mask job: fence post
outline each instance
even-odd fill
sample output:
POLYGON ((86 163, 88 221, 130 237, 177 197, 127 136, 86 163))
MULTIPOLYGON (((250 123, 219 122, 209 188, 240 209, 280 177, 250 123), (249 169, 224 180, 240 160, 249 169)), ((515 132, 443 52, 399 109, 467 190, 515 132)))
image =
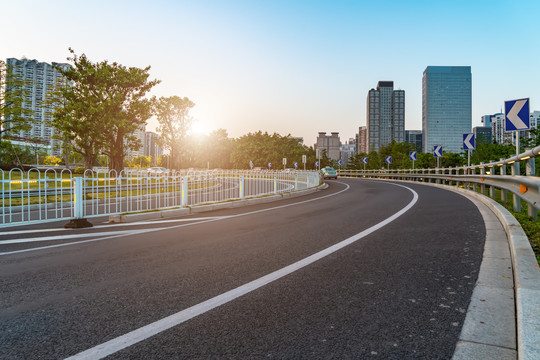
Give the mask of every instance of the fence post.
MULTIPOLYGON (((495 188, 494 186, 490 186, 489 188, 490 194, 490 198, 495 199, 495 188)), ((493 166, 489 168, 490 170, 490 175, 495 175, 495 166, 494 168, 493 166)))
MULTIPOLYGON (((521 211, 521 200, 519 196, 515 194, 513 194, 513 209, 516 213, 521 211)), ((519 175, 520 171, 520 163, 521 162, 517 161, 511 166, 512 171, 512 175, 515 176, 519 175)))
MULTIPOLYGON (((484 180, 483 176, 481 179, 481 183, 480 187, 481 193, 482 195, 486 195, 486 187, 483 181, 485 181, 484 180)), ((480 173, 481 175, 485 175, 486 171, 485 172, 485 167, 481 167, 480 169, 480 173)), ((480 161, 480 165, 482 165, 485 163, 481 162, 480 161)))
POLYGON ((181 201, 182 207, 186 207, 187 206, 188 192, 188 180, 186 176, 184 178, 183 176, 182 187, 182 197, 181 201))
POLYGON ((295 188, 294 188, 296 192, 298 189, 298 175, 296 172, 295 177, 295 188))
MULTIPOLYGON (((526 176, 535 176, 536 172, 535 167, 535 158, 531 158, 527 160, 526 165, 526 176)), ((535 208, 530 204, 528 204, 528 216, 532 218, 536 221, 537 219, 537 212, 535 208)))
POLYGON ((245 199, 244 190, 244 177, 245 176, 241 175, 239 181, 239 187, 240 199, 243 200, 245 199))
MULTIPOLYGON (((501 190, 501 201, 506 204, 507 202, 507 191, 502 189, 501 190)), ((501 167, 500 176, 506 175, 506 166, 504 163, 501 167)), ((505 158, 500 158, 501 161, 505 160, 503 159, 505 158)))
POLYGON ((64 225, 64 228, 85 228, 94 226, 84 217, 84 186, 83 188, 84 181, 82 177, 73 177, 74 185, 74 198, 73 198, 75 214, 75 219, 71 219, 68 223, 64 225))
POLYGON ((277 194, 277 176, 274 175, 274 194, 277 194))

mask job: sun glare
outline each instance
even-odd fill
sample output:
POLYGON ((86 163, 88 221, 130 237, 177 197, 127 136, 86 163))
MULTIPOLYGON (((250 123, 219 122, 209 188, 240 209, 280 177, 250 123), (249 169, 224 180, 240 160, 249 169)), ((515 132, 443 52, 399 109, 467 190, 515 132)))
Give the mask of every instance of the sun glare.
POLYGON ((194 120, 191 126, 191 133, 194 135, 208 135, 210 132, 208 128, 205 124, 200 121, 194 120))

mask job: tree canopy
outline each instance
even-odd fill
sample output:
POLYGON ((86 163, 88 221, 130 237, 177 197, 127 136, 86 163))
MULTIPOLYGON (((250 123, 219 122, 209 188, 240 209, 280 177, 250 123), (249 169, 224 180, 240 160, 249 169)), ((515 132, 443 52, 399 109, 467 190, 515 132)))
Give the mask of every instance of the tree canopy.
POLYGON ((186 97, 182 98, 175 96, 170 97, 162 97, 155 101, 155 111, 159 124, 157 131, 160 135, 160 142, 162 146, 170 152, 170 164, 171 168, 180 169, 182 160, 187 154, 187 148, 184 141, 187 133, 192 123, 192 119, 189 115, 189 111, 196 105, 186 97))
MULTIPOLYGON (((24 99, 29 93, 27 89, 28 81, 23 79, 22 75, 16 74, 11 66, 0 60, 0 142, 3 137, 7 137, 22 130, 23 131, 28 130, 32 127, 33 117, 33 112, 31 108, 25 106, 24 99)), ((0 162, 2 159, 2 153, 0 150, 0 162)))
POLYGON ((149 66, 143 69, 123 66, 115 62, 104 61, 92 63, 84 53, 78 57, 70 47, 72 67, 68 69, 57 68, 66 77, 66 82, 60 85, 48 95, 47 102, 53 105, 54 110, 52 124, 61 135, 57 136, 66 143, 72 146, 73 150, 83 155, 85 159, 85 165, 88 169, 95 163, 99 152, 108 155, 110 159, 110 167, 118 171, 122 170, 124 157, 129 149, 136 150, 141 144, 133 133, 139 129, 144 129, 146 122, 152 115, 152 101, 145 96, 151 88, 160 82, 156 80, 149 80, 149 66))

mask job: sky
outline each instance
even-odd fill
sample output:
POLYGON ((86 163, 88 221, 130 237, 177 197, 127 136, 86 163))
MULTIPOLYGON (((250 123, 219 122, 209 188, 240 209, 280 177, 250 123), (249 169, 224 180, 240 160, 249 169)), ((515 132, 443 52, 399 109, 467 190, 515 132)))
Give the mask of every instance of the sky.
MULTIPOLYGON (((69 46, 78 54, 85 53, 92 62, 107 60, 142 68, 151 65, 150 76, 162 82, 152 89, 151 95, 187 97, 197 105, 190 111, 195 123, 194 131, 206 133, 223 127, 234 138, 256 131, 303 137, 306 145, 312 146, 319 132, 339 132, 342 142, 354 137, 359 127, 366 125, 366 99, 368 91, 377 86, 378 81, 394 81, 394 88, 405 90, 406 98, 405 128, 411 130, 422 129, 422 74, 427 66, 472 66, 472 126, 480 126, 480 116, 500 112, 505 100, 530 98, 531 110, 540 110, 540 0, 448 0, 296 1, 292 0, 238 1, 232 0, 154 1, 0 0, 0 34, 0 58, 25 58, 46 62, 67 62, 69 46)), ((158 123, 154 118, 148 122, 147 130, 153 131, 158 123)))

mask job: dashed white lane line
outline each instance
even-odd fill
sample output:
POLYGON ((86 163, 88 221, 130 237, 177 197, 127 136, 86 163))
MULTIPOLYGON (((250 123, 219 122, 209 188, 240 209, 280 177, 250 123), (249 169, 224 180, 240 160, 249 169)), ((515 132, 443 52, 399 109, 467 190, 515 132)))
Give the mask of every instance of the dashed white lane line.
POLYGON ((246 284, 162 319, 147 325, 70 357, 67 359, 100 359, 119 351, 171 328, 233 300, 281 278, 307 266, 355 242, 385 226, 401 216, 414 206, 418 199, 418 195, 412 188, 397 184, 391 184, 405 188, 412 192, 413 198, 411 202, 397 213, 373 226, 330 247, 290 265, 246 284))

